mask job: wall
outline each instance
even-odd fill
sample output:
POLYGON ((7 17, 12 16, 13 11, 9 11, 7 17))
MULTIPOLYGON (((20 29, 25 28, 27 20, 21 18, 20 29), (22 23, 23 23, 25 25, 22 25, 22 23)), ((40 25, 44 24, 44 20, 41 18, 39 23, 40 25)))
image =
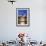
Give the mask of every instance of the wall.
POLYGON ((22 0, 17 0, 17 2, 12 5, 9 1, 8 3, 7 0, 0 0, 0 40, 12 40, 10 39, 15 40, 16 38, 18 33, 21 32, 29 33, 30 34, 32 39, 35 40, 40 41, 41 40, 45 41, 43 40, 46 40, 46 35, 45 37, 46 33, 46 22, 45 19, 46 21, 46 16, 45 3, 44 4, 45 0, 44 1, 42 0, 26 0, 28 1, 24 0, 26 1, 22 0), (24 8, 22 7, 26 8, 30 8, 30 26, 28 27, 16 27, 16 8, 24 8))

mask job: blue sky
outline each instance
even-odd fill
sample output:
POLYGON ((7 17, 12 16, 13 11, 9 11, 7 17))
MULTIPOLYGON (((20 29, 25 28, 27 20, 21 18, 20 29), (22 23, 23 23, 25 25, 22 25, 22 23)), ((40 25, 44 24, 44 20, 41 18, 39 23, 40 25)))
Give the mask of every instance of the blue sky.
POLYGON ((21 16, 27 16, 27 10, 18 10, 18 15, 21 16))

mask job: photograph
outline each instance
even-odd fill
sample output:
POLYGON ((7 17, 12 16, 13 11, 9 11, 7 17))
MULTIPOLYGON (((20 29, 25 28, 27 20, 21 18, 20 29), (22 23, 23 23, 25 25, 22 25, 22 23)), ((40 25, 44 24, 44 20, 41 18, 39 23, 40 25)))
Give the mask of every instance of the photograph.
POLYGON ((0 46, 46 46, 46 0, 0 0, 0 46))
POLYGON ((29 26, 30 24, 30 8, 16 8, 16 25, 19 26, 29 26))

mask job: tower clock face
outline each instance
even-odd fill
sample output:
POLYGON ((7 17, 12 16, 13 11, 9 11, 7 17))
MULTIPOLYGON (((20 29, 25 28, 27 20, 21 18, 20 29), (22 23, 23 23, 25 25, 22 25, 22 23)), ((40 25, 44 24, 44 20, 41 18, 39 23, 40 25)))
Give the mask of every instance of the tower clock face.
POLYGON ((28 26, 29 24, 29 20, 30 12, 29 14, 30 10, 29 8, 17 8, 16 11, 16 25, 19 26, 28 26))

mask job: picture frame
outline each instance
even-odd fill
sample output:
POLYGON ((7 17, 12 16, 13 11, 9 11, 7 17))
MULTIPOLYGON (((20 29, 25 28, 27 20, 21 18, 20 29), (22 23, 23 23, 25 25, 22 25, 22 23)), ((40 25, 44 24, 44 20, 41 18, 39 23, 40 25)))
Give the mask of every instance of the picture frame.
POLYGON ((30 26, 30 8, 16 8, 16 26, 30 26))

